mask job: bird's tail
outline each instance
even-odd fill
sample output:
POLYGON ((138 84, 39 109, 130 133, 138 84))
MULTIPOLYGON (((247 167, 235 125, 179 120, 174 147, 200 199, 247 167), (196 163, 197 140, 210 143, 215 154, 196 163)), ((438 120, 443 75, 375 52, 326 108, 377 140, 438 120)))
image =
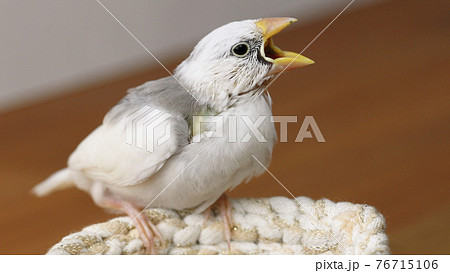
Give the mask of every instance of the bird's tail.
POLYGON ((55 191, 65 189, 74 186, 73 180, 71 178, 71 173, 68 168, 64 168, 54 173, 44 181, 35 186, 32 191, 35 195, 41 197, 49 194, 55 191))

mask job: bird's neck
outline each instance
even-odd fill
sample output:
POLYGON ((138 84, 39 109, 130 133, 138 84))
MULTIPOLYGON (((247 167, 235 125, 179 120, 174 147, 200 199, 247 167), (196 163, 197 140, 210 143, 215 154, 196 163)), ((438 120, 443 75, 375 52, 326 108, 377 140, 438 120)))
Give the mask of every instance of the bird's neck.
POLYGON ((228 107, 229 103, 228 93, 226 89, 222 86, 220 89, 210 82, 206 81, 203 79, 197 77, 197 75, 192 75, 188 77, 180 73, 175 73, 174 76, 185 89, 197 100, 199 104, 214 110, 217 112, 222 112, 228 107))
POLYGON ((203 79, 196 78, 196 74, 190 77, 176 73, 174 75, 183 87, 197 100, 199 104, 214 110, 218 113, 225 111, 230 108, 243 103, 251 103, 265 91, 265 85, 261 86, 244 89, 236 89, 236 87, 228 81, 222 81, 218 83, 217 81, 206 81, 203 79))

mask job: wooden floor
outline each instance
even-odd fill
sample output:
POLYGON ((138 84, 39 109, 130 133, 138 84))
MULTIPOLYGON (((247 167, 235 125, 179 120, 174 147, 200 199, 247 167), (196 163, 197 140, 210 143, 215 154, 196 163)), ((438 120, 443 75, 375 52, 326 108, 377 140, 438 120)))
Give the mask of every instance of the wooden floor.
MULTIPOLYGON (((300 121, 307 115, 313 115, 327 143, 319 143, 312 138, 300 143, 293 142, 301 124, 288 124, 288 143, 277 144, 270 170, 294 195, 370 204, 376 207, 386 217, 392 252, 396 254, 450 254, 450 61, 449 46, 450 42, 449 1, 404 0, 388 2, 362 10, 345 12, 304 54, 316 61, 315 65, 286 73, 271 86, 275 115, 297 115, 300 121)), ((41 254, 65 235, 83 227, 112 217, 96 207, 86 194, 74 189, 56 193, 46 198, 39 199, 28 194, 31 187, 65 165, 66 159, 80 141, 101 122, 103 116, 125 93, 126 89, 166 75, 163 69, 148 70, 77 90, 71 95, 8 113, 0 116, 0 254, 41 254)), ((335 15, 305 27, 300 23, 275 38, 281 48, 301 51, 329 22, 335 15)), ((230 192, 232 197, 252 196, 257 197, 289 194, 269 175, 264 175, 230 192)), ((167 66, 172 70, 178 62, 173 62, 167 66)))

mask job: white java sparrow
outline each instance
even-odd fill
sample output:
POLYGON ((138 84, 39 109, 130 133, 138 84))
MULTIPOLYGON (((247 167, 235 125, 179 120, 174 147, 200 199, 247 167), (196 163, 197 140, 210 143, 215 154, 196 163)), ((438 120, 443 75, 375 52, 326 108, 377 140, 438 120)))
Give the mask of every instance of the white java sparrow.
MULTIPOLYGON (((180 210, 192 208, 199 212, 206 210, 228 190, 249 179, 264 172, 260 162, 267 167, 271 158, 273 146, 277 138, 274 125, 271 121, 271 99, 264 92, 269 79, 286 68, 293 69, 314 63, 313 61, 296 53, 283 51, 274 45, 272 37, 297 19, 291 18, 268 18, 233 22, 216 29, 202 39, 196 46, 190 56, 177 67, 173 76, 149 82, 129 90, 127 95, 107 113, 102 124, 83 140, 69 158, 68 167, 57 172, 33 189, 38 196, 43 196, 56 190, 74 186, 89 193, 96 204, 102 207, 119 209, 134 218, 144 244, 148 251, 154 254, 153 235, 161 238, 152 223, 143 216, 137 208, 156 207, 180 210), (202 115, 213 116, 217 122, 213 124, 197 117, 202 115), (205 137, 205 128, 217 130, 211 137, 205 137), (215 134, 220 126, 222 134, 215 134)), ((228 214, 223 220, 229 225, 231 220, 228 214)), ((222 207, 226 210, 230 209, 225 200, 222 207)), ((225 235, 230 242, 229 228, 225 235)))

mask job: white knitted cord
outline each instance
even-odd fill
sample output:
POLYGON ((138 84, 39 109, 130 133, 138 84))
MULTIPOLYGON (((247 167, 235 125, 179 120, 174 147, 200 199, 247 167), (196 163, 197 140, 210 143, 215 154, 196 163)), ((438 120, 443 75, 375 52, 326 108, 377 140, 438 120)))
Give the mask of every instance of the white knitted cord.
MULTIPOLYGON (((149 209, 144 212, 157 227, 166 243, 157 247, 157 254, 389 254, 388 239, 385 233, 385 222, 383 216, 372 207, 344 202, 335 203, 326 199, 314 201, 306 197, 298 197, 297 200, 283 197, 272 197, 257 199, 246 198, 231 200, 233 209, 232 216, 234 227, 232 231, 231 253, 227 250, 222 219, 217 211, 205 222, 204 214, 191 214, 186 211, 176 211, 164 209, 149 209)), ((88 226, 81 231, 64 237, 61 242, 53 246, 47 254, 144 254, 143 245, 135 228, 129 217, 118 217, 107 222, 88 226)))

